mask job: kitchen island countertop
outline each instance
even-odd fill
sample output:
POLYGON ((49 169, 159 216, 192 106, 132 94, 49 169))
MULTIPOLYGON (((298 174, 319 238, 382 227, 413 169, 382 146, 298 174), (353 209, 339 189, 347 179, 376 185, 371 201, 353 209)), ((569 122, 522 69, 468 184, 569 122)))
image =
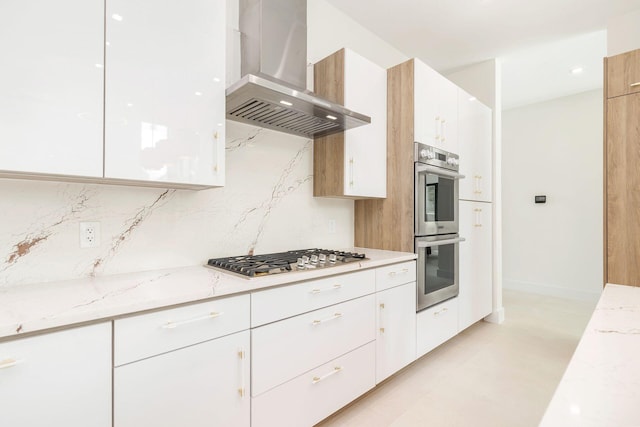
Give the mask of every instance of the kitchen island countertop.
POLYGON ((198 266, 132 273, 65 281, 41 283, 0 288, 0 341, 29 333, 111 319, 141 312, 250 292, 272 287, 323 277, 398 263, 416 259, 416 254, 363 248, 348 248, 347 251, 365 253, 368 259, 328 268, 284 273, 255 278, 245 278, 223 272, 203 266, 198 266))
POLYGON ((640 288, 635 287, 607 284, 575 352, 551 401, 540 425, 544 427, 551 426, 640 426, 640 411, 638 407, 638 394, 640 390, 640 364, 637 359, 640 354, 640 288))

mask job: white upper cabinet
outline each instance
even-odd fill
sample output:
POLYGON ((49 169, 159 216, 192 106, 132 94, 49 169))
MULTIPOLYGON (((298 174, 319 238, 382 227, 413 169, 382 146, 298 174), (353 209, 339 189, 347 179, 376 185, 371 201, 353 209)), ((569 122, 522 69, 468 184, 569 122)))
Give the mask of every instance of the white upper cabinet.
POLYGON ((177 2, 146 0, 133 1, 108 0, 106 12, 105 133, 105 177, 129 180, 204 185, 224 185, 225 73, 225 44, 226 30, 224 1, 189 0, 177 2))
POLYGON ((459 115, 458 127, 459 131, 459 139, 460 173, 466 176, 460 182, 459 199, 492 202, 492 110, 464 91, 459 89, 458 95, 459 115))
POLYGON ((345 73, 344 96, 345 107, 349 109, 371 117, 370 124, 345 131, 345 158, 344 173, 346 178, 344 188, 345 196, 359 197, 386 198, 386 162, 387 154, 386 147, 387 125, 387 73, 385 69, 352 51, 345 48, 345 73))
POLYGON ((456 85, 419 60, 414 58, 414 137, 415 141, 440 148, 458 154, 458 89, 456 85))
POLYGON ((317 94, 338 103, 342 103, 349 109, 371 117, 371 123, 342 132, 314 138, 314 197, 343 197, 355 199, 378 198, 386 198, 387 170, 387 70, 346 48, 338 51, 315 64, 314 73, 314 89, 317 94))
POLYGON ((0 171, 94 177, 102 177, 102 138, 104 50, 104 0, 1 0, 0 5, 0 90, 0 171))

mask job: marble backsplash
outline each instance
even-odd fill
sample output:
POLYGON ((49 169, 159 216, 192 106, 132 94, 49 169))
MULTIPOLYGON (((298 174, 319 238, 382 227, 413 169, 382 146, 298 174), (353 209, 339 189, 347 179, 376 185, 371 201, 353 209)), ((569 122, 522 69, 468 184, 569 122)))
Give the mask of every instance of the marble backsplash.
POLYGON ((93 185, 0 179, 0 287, 202 264, 209 258, 315 247, 339 248, 353 246, 353 202, 349 200, 314 198, 312 194, 312 140, 227 121, 226 186, 202 191, 154 189, 106 185, 93 185), (80 221, 99 221, 101 230, 100 247, 81 249, 79 243, 79 225, 80 221))

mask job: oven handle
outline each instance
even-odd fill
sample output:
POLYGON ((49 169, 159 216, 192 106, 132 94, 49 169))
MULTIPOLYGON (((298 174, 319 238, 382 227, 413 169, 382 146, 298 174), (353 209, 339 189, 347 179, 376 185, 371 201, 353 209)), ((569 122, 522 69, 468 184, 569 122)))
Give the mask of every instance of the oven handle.
POLYGON ((454 244, 458 243, 463 242, 467 239, 463 238, 455 238, 453 239, 440 240, 432 241, 418 241, 417 243, 417 247, 419 248, 423 248, 442 245, 449 244, 454 244))
POLYGON ((445 169, 427 165, 421 164, 417 166, 417 172, 420 173, 426 172, 438 175, 449 177, 456 179, 462 179, 466 177, 461 174, 454 171, 450 171, 445 169))

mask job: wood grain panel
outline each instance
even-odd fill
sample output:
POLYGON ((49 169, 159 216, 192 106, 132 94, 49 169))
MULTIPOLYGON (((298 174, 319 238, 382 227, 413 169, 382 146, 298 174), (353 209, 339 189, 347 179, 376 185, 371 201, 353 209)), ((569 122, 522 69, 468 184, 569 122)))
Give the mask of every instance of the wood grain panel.
POLYGON ((614 56, 608 58, 608 66, 606 72, 606 77, 608 89, 606 97, 611 98, 632 93, 640 92, 640 49, 632 51, 614 56))
POLYGON ((354 240, 356 246, 410 252, 414 252, 414 222, 413 218, 414 206, 414 78, 414 61, 410 60, 388 70, 387 79, 387 198, 382 200, 359 200, 355 202, 355 233, 354 240))
MULTIPOLYGON (((344 179, 345 143, 344 132, 326 136, 314 138, 313 150, 314 166, 313 195, 317 197, 327 197, 344 196, 344 179)), ((314 92, 325 99, 344 105, 344 73, 345 54, 343 48, 314 65, 314 92)))
POLYGON ((603 87, 603 149, 603 218, 603 287, 606 286, 608 275, 608 265, 607 238, 608 234, 607 227, 607 116, 608 84, 607 80, 608 60, 606 56, 603 61, 603 74, 604 78, 603 87))
POLYGON ((609 99, 607 103, 607 155, 607 210, 606 214, 607 222, 607 266, 608 274, 607 281, 611 283, 635 286, 640 286, 640 124, 640 93, 609 99))

